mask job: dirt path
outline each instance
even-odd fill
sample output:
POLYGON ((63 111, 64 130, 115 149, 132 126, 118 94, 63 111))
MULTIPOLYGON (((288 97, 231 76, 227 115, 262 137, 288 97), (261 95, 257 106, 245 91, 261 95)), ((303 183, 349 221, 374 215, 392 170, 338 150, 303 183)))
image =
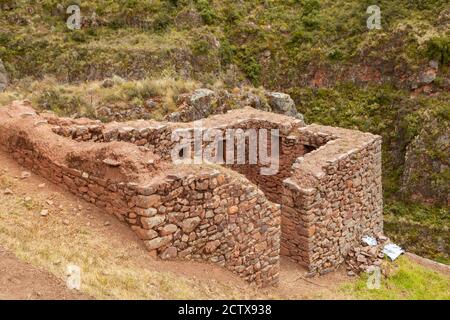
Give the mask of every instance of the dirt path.
POLYGON ((39 299, 40 300, 69 300, 90 299, 88 296, 67 288, 64 282, 45 270, 40 269, 19 260, 11 253, 0 247, 0 299, 19 300, 39 299))
POLYGON ((115 299, 257 299, 261 298, 290 299, 346 298, 339 294, 339 285, 349 280, 343 272, 336 272, 317 279, 304 279, 305 270, 287 259, 281 259, 280 287, 257 290, 230 272, 210 264, 181 261, 159 261, 149 256, 143 244, 127 226, 90 204, 34 174, 24 179, 20 177, 25 170, 0 150, 0 242, 3 246, 0 257, 0 299, 77 299, 89 297, 115 299), (82 267, 82 295, 67 291, 63 280, 65 268, 68 263, 74 263, 82 267), (48 210, 48 216, 40 216, 41 210, 48 210))

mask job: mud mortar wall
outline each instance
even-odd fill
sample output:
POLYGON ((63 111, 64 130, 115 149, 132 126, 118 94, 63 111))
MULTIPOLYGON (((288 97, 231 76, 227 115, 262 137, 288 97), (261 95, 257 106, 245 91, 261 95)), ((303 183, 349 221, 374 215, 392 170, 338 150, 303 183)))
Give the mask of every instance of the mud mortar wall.
MULTIPOLYGON (((299 128, 299 121, 291 118, 283 123, 272 122, 262 117, 239 120, 233 117, 228 121, 221 119, 212 125, 206 122, 204 129, 212 128, 221 132, 225 138, 227 129, 241 129, 245 131, 252 129, 265 129, 269 131, 266 148, 270 151, 270 130, 275 129, 279 130, 279 148, 280 158, 278 164, 278 172, 274 175, 262 175, 260 171, 262 167, 267 167, 270 165, 260 163, 256 165, 242 164, 231 164, 226 166, 242 174, 259 187, 270 201, 280 204, 283 192, 282 187, 283 180, 292 174, 292 165, 297 157, 302 156, 316 147, 306 147, 302 144, 297 136, 288 134, 299 128)), ((161 161, 171 161, 171 151, 177 143, 171 140, 172 133, 177 130, 185 130, 193 136, 194 124, 179 128, 177 124, 162 125, 157 123, 135 121, 122 126, 96 124, 95 122, 82 124, 70 123, 65 123, 58 119, 50 118, 50 122, 59 125, 52 129, 55 133, 79 141, 94 141, 99 142, 122 141, 129 142, 147 148, 161 157, 161 161)), ((246 159, 248 159, 249 142, 246 138, 246 159)), ((193 153, 194 143, 192 139, 191 144, 191 153, 193 153)))
POLYGON ((21 163, 41 175, 102 208, 128 224, 144 242, 151 254, 166 259, 180 259, 209 261, 224 267, 259 285, 275 284, 278 278, 280 253, 309 268, 309 272, 324 274, 337 268, 344 260, 350 248, 358 243, 363 235, 382 233, 381 138, 369 133, 317 125, 302 127, 296 119, 246 108, 205 120, 204 127, 223 131, 230 128, 249 129, 279 129, 280 149, 279 171, 276 175, 266 176, 260 174, 261 165, 174 165, 169 157, 175 144, 171 137, 174 131, 180 129, 192 131, 193 124, 162 123, 147 121, 102 124, 88 119, 66 119, 47 114, 39 116, 29 107, 18 104, 0 110, 0 143, 21 163))
POLYGON ((282 242, 281 254, 286 255, 309 268, 310 272, 323 274, 332 271, 342 264, 350 248, 358 245, 362 236, 380 234, 383 230, 381 167, 381 137, 343 129, 313 125, 301 130, 304 144, 316 147, 326 143, 314 151, 298 159, 295 165, 296 171, 293 177, 285 180, 285 193, 282 205, 282 242))
POLYGON ((20 112, 17 108, 6 116, 0 112, 0 146, 12 155, 19 163, 51 181, 64 187, 71 192, 96 205, 128 224, 144 242, 150 253, 163 259, 178 259, 208 261, 226 268, 258 286, 275 285, 279 276, 280 206, 270 202, 258 188, 243 177, 225 168, 217 167, 191 168, 187 166, 183 170, 168 168, 162 173, 156 170, 153 177, 150 171, 142 173, 152 179, 143 180, 117 173, 113 175, 110 171, 121 171, 120 166, 103 163, 102 155, 108 155, 105 149, 118 154, 130 154, 126 161, 135 163, 133 168, 139 168, 139 155, 133 155, 138 147, 121 142, 100 144, 84 142, 75 142, 52 133, 51 126, 27 109, 20 112), (72 158, 79 159, 81 168, 97 168, 89 172, 69 167, 72 158), (83 152, 95 156, 91 158, 82 156, 83 152))

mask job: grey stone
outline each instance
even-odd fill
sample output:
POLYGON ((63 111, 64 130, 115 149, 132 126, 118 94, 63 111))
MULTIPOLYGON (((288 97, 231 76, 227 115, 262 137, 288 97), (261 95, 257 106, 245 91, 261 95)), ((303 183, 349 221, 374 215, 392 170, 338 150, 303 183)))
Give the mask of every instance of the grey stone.
POLYGON ((436 79, 437 73, 438 72, 434 69, 430 69, 425 71, 420 74, 419 80, 421 84, 429 84, 433 82, 436 79))
POLYGON ((294 117, 303 120, 303 115, 297 112, 295 103, 291 97, 287 94, 278 92, 268 92, 267 97, 272 111, 278 113, 294 117))
POLYGON ((167 116, 166 119, 173 122, 184 122, 193 121, 208 117, 212 112, 212 108, 215 97, 214 91, 205 88, 201 88, 194 91, 193 93, 180 96, 180 101, 182 102, 182 106, 181 111, 175 112, 167 116))

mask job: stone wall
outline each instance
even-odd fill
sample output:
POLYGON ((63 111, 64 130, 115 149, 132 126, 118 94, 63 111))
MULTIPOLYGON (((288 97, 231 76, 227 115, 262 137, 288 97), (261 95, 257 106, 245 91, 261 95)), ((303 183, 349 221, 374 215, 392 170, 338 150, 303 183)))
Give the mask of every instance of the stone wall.
MULTIPOLYGON (((269 131, 273 129, 279 129, 280 158, 278 164, 279 171, 274 175, 261 175, 260 170, 268 165, 258 161, 257 165, 235 163, 227 166, 236 171, 246 176, 249 180, 258 185, 270 200, 280 204, 283 191, 281 187, 284 179, 292 175, 292 165, 296 158, 314 150, 317 146, 305 145, 296 135, 289 135, 301 126, 303 121, 283 116, 283 120, 278 122, 276 118, 269 120, 267 116, 257 112, 258 117, 240 118, 233 112, 227 115, 216 116, 202 122, 202 129, 205 131, 212 128, 221 132, 225 138, 227 129, 242 129, 245 133, 252 129, 265 129, 269 131)), ((129 142, 147 148, 160 156, 162 160, 170 160, 172 150, 177 142, 171 141, 173 131, 182 130, 188 132, 193 136, 194 123, 183 124, 171 123, 162 124, 149 121, 135 121, 124 124, 115 123, 106 125, 90 120, 79 120, 73 121, 47 116, 49 122, 56 125, 52 130, 58 134, 79 141, 90 141, 101 142, 120 141, 129 142)), ((246 138, 246 159, 249 160, 249 142, 246 138)), ((270 151, 270 135, 266 148, 270 151)), ((194 143, 192 138, 191 145, 191 154, 194 149, 194 143)), ((224 160, 226 146, 228 142, 224 142, 224 160)), ((194 125, 199 126, 199 122, 194 125)))
POLYGON ((76 143, 53 133, 49 124, 28 108, 16 106, 0 113, 0 145, 22 165, 110 213, 129 225, 144 242, 151 254, 166 259, 176 258, 207 261, 223 266, 251 282, 263 286, 277 284, 279 271, 280 207, 270 202, 258 188, 243 177, 225 168, 205 165, 199 168, 186 167, 146 167, 146 161, 155 157, 150 151, 122 142, 99 143, 83 142, 76 143))
POLYGON ((352 246, 358 245, 362 236, 382 233, 381 138, 369 133, 317 125, 303 126, 301 120, 246 108, 206 119, 201 123, 204 130, 212 128, 224 132, 228 129, 279 129, 278 138, 281 145, 278 174, 261 176, 260 170, 263 164, 205 165, 174 165, 169 157, 176 143, 171 138, 173 133, 179 130, 192 132, 194 123, 161 123, 153 121, 140 121, 104 124, 87 119, 63 119, 50 114, 37 115, 26 105, 16 104, 0 112, 0 143, 21 163, 54 182, 64 185, 72 192, 97 205, 126 223, 140 236, 151 253, 165 259, 187 259, 209 261, 220 265, 259 285, 275 284, 278 278, 280 253, 308 268, 311 273, 325 273, 337 268, 344 260, 352 246))
POLYGON ((348 251, 354 246, 358 246, 362 236, 380 234, 383 230, 381 175, 381 137, 349 130, 313 125, 301 129, 304 144, 316 147, 328 141, 316 150, 298 159, 294 165, 296 174, 284 181, 285 191, 282 207, 282 246, 281 253, 308 267, 310 272, 323 274, 333 270, 343 263, 348 251))

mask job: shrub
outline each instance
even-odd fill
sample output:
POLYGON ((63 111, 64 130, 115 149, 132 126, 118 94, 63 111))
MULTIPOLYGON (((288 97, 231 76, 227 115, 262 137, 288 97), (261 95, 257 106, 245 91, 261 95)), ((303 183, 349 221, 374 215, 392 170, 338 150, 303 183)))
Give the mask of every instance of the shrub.
POLYGON ((306 30, 311 31, 315 30, 316 29, 320 26, 320 22, 318 18, 314 16, 306 16, 302 18, 302 23, 306 30))
POLYGON ((204 22, 209 25, 213 24, 214 20, 216 19, 216 15, 210 5, 210 2, 207 0, 197 0, 196 2, 196 6, 204 22))
POLYGON ((261 70, 261 66, 258 61, 255 57, 248 49, 243 49, 245 50, 242 50, 238 53, 239 65, 241 69, 245 72, 247 76, 252 82, 255 85, 259 83, 259 81, 261 70))
POLYGON ((437 38, 432 38, 427 44, 427 55, 430 59, 434 59, 438 61, 439 61, 440 64, 445 66, 449 63, 450 59, 450 38, 448 37, 435 37, 437 38))
POLYGON ((40 94, 37 98, 37 102, 40 107, 46 110, 53 110, 56 114, 66 116, 70 116, 80 111, 82 108, 87 109, 87 105, 81 98, 74 96, 70 94, 66 94, 61 90, 55 88, 46 90, 40 94))
POLYGON ((328 53, 328 58, 333 61, 339 61, 343 59, 343 53, 342 51, 338 49, 335 49, 328 53))
POLYGON ((171 23, 171 18, 167 13, 163 12, 161 12, 156 15, 154 20, 152 26, 155 31, 162 31, 166 29, 171 23))
POLYGON ((86 42, 86 35, 83 31, 79 30, 74 30, 70 33, 70 37, 73 41, 78 42, 82 42, 80 43, 86 42))
POLYGON ((320 3, 316 0, 303 0, 301 2, 303 9, 303 15, 305 16, 314 13, 320 9, 320 3))
POLYGON ((312 42, 313 39, 310 33, 299 28, 295 31, 293 33, 290 41, 288 42, 292 45, 298 45, 302 43, 308 43, 312 42))
POLYGON ((236 48, 235 46, 231 45, 228 39, 226 39, 221 41, 221 45, 219 49, 219 53, 221 60, 221 62, 225 65, 229 64, 233 62, 233 58, 235 54, 236 48))
POLYGON ((207 40, 202 38, 203 39, 199 39, 192 44, 192 50, 195 55, 207 55, 210 49, 210 45, 208 41, 207 40))

